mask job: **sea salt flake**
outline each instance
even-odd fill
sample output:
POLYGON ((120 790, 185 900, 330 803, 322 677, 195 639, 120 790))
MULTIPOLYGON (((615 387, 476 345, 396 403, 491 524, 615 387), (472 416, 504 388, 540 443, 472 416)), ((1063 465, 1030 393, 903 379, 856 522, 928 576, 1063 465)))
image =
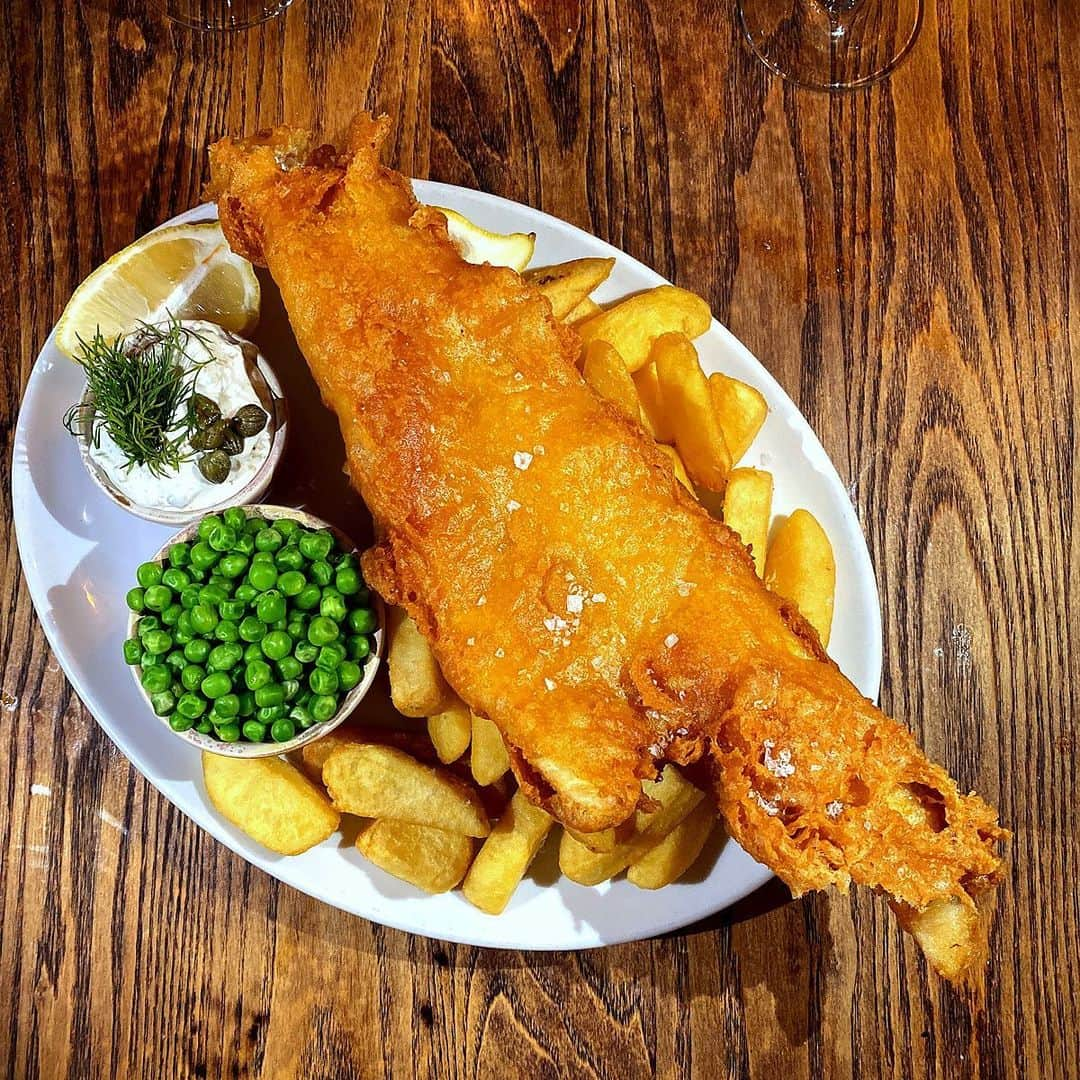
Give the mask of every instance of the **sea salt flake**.
POLYGON ((506 509, 509 513, 513 513, 522 507, 518 501, 511 499, 506 504, 506 509))
POLYGON ((591 661, 591 664, 594 669, 599 670, 603 665, 603 661, 602 657, 598 656, 594 656, 591 661))
POLYGON ((556 688, 556 684, 553 680, 549 678, 545 678, 544 682, 546 688, 549 692, 554 690, 556 688))
POLYGON ((791 750, 783 747, 777 754, 772 754, 776 743, 768 739, 763 742, 764 752, 763 763, 772 774, 782 779, 790 776, 796 772, 795 766, 791 761, 791 750))
POLYGON ((606 603, 607 598, 605 594, 601 592, 597 592, 592 595, 592 602, 597 604, 601 604, 606 603))
POLYGON ((494 655, 498 658, 502 659, 505 655, 504 649, 500 647, 495 650, 494 655))
POLYGON ((666 648, 671 649, 677 645, 679 641, 679 636, 674 633, 670 633, 664 640, 664 644, 666 648))
POLYGON ((533 459, 533 455, 526 451, 516 451, 513 456, 513 461, 516 468, 523 471, 528 469, 533 459))
POLYGON ((696 586, 696 583, 683 580, 679 580, 677 583, 677 590, 679 595, 684 598, 688 596, 696 586))
POLYGON ((481 607, 485 605, 487 601, 486 600, 486 595, 482 595, 477 598, 476 606, 481 607))
POLYGON ((825 810, 828 817, 835 819, 839 817, 843 809, 843 805, 839 800, 830 802, 826 805, 825 810))
POLYGON ((567 612, 573 614, 579 614, 583 611, 584 599, 581 595, 573 594, 567 595, 566 606, 567 612))
POLYGON ((467 640, 467 645, 471 647, 475 645, 475 638, 470 636, 467 640))

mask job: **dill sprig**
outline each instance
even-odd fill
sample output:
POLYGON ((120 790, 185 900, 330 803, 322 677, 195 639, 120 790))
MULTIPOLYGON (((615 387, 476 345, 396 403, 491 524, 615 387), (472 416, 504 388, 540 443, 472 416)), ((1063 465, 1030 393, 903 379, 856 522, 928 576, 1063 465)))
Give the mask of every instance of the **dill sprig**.
POLYGON ((193 427, 190 400, 198 370, 209 361, 187 362, 185 349, 190 339, 204 340, 197 331, 181 325, 178 319, 170 319, 165 328, 143 323, 132 333, 107 340, 98 328, 90 342, 79 336, 80 354, 74 358, 86 371, 88 392, 83 401, 69 408, 63 422, 69 433, 78 436, 85 432, 92 445, 99 448, 102 428, 126 457, 127 469, 144 464, 156 477, 175 472, 181 463, 194 455, 183 446, 193 427))

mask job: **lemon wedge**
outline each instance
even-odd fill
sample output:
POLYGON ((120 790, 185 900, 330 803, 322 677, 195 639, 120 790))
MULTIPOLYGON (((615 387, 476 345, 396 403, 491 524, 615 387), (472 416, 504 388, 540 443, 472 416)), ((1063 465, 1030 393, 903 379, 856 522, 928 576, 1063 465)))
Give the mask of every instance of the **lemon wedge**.
POLYGON ((456 211, 442 207, 433 207, 446 217, 449 236, 463 259, 472 264, 486 264, 509 267, 519 272, 523 271, 531 259, 535 248, 535 234, 516 233, 502 234, 491 232, 480 227, 456 211))
POLYGON ((231 251, 218 222, 170 226, 150 233, 118 252, 89 275, 74 292, 56 327, 56 345, 71 358, 79 353, 79 337, 89 340, 98 329, 107 340, 128 332, 140 321, 152 322, 170 315, 179 318, 208 320, 241 335, 253 329, 259 317, 260 287, 251 264, 231 251))

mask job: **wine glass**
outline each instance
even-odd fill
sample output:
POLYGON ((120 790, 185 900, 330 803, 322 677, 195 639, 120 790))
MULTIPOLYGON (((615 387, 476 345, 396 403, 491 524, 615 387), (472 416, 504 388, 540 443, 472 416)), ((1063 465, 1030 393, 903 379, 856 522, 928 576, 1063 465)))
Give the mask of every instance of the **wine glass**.
POLYGON ((155 0, 155 6, 169 19, 188 28, 205 31, 237 30, 253 26, 283 14, 293 0, 155 0))
POLYGON ((738 0, 738 15, 743 32, 753 51, 770 70, 804 87, 822 90, 842 90, 865 86, 888 75, 903 60, 914 43, 922 20, 922 0, 738 0))

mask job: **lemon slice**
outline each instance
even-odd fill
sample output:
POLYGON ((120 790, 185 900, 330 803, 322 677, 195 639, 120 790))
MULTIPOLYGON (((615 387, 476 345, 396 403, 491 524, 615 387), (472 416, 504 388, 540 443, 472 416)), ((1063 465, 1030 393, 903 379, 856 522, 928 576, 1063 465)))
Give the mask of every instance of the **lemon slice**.
POLYGON ((535 234, 516 233, 500 234, 483 229, 456 211, 442 207, 433 207, 446 217, 449 236, 463 259, 472 264, 486 264, 509 267, 519 272, 523 271, 531 259, 535 248, 535 234))
POLYGON ((128 332, 140 321, 152 322, 170 315, 178 318, 205 319, 241 335, 252 330, 258 320, 260 287, 251 264, 231 251, 218 222, 170 226, 148 234, 120 251, 89 275, 74 292, 56 327, 56 345, 71 358, 79 353, 79 337, 89 340, 98 329, 107 340, 128 332))

